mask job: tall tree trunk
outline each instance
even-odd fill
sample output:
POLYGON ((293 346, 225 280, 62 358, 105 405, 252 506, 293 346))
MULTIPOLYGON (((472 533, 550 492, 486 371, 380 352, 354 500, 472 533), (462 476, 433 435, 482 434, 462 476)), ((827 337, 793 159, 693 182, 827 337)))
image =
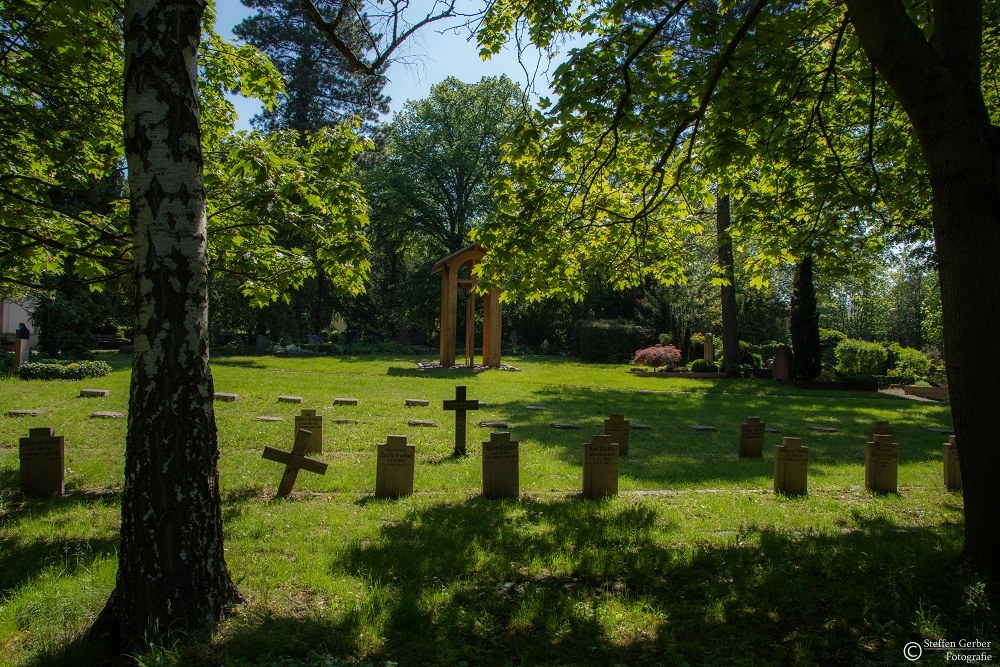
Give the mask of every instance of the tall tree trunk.
POLYGON ((239 596, 229 575, 224 556, 218 469, 218 449, 213 407, 213 385, 208 361, 206 225, 197 87, 197 56, 204 5, 203 0, 128 0, 125 17, 125 136, 130 192, 130 213, 135 235, 136 323, 126 448, 120 548, 116 586, 92 631, 127 649, 139 646, 151 632, 163 635, 199 629, 221 618, 223 610, 239 596))
POLYGON ((820 373, 822 368, 820 338, 818 325, 819 319, 813 274, 813 260, 811 255, 807 255, 795 266, 790 312, 790 331, 794 362, 794 378, 809 381, 814 380, 820 373))
POLYGON ((929 41, 909 18, 899 0, 847 0, 849 12, 866 54, 894 91, 912 124, 928 169, 932 190, 932 215, 938 262, 950 398, 964 490, 965 535, 964 556, 982 571, 993 575, 994 586, 1000 573, 1000 496, 994 489, 1000 469, 1000 448, 997 444, 995 410, 1000 403, 1000 256, 1000 129, 990 123, 981 88, 982 4, 979 0, 933 3, 934 32, 929 41))
POLYGON ((731 222, 730 195, 720 195, 717 199, 717 257, 726 282, 721 288, 722 331, 724 354, 724 370, 729 376, 738 371, 741 363, 741 352, 739 346, 738 315, 737 309, 734 264, 732 244, 728 231, 731 222))

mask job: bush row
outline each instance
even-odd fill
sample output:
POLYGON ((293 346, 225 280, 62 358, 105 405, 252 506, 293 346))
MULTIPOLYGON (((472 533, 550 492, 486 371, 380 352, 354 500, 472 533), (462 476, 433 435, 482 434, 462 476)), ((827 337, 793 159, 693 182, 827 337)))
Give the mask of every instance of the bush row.
POLYGON ((29 362, 21 365, 19 372, 20 378, 26 380, 36 379, 45 380, 59 379, 76 380, 94 377, 102 377, 111 373, 112 367, 105 361, 83 361, 81 362, 57 362, 53 363, 29 362))
POLYGON ((577 321, 573 334, 573 351, 575 356, 586 361, 609 363, 626 363, 632 360, 637 350, 648 346, 657 339, 652 330, 626 321, 614 320, 577 321))

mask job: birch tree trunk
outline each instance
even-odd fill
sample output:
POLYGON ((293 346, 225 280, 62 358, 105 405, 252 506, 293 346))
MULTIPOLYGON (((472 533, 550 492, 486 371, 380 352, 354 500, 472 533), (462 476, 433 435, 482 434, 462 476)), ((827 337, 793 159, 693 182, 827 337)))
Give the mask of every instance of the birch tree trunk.
POLYGON ((218 470, 218 449, 213 407, 213 385, 208 360, 206 222, 197 89, 197 59, 204 0, 130 0, 126 3, 124 116, 131 217, 135 235, 136 324, 128 424, 117 585, 91 632, 109 639, 124 650, 140 646, 148 635, 165 635, 201 628, 220 619, 225 608, 240 597, 228 573, 224 555, 218 470))
POLYGON ((991 124, 982 93, 981 70, 983 18, 982 0, 933 3, 933 33, 929 40, 913 23, 898 0, 847 0, 848 11, 866 54, 894 91, 910 120, 928 168, 932 190, 932 215, 941 288, 943 324, 951 405, 964 490, 965 539, 963 555, 983 572, 1000 576, 1000 496, 995 489, 1000 466, 1000 454, 995 413, 1000 401, 1000 244, 1000 128, 991 124))

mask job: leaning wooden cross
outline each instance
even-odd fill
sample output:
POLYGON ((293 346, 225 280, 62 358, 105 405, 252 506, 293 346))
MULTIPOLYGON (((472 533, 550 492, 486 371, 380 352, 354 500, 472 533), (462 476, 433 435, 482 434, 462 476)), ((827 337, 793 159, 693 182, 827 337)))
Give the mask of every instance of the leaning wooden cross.
POLYGON ((455 447, 453 453, 454 456, 466 456, 466 440, 467 410, 480 410, 480 405, 478 400, 467 400, 467 387, 459 384, 456 388, 456 398, 443 401, 443 409, 455 411, 456 415, 455 438, 455 447))
POLYGON ((328 467, 327 463, 305 457, 306 450, 312 435, 310 431, 303 429, 299 429, 296 434, 294 445, 291 452, 287 452, 265 445, 262 458, 280 463, 284 463, 286 467, 277 491, 275 498, 287 497, 291 492, 300 469, 324 475, 328 467))

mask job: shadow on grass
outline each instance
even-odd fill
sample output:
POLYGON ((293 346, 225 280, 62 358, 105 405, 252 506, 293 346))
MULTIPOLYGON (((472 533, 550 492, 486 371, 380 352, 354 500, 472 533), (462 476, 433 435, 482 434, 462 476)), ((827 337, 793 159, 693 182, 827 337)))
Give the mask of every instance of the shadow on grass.
POLYGON ((946 566, 961 545, 961 527, 908 529, 877 519, 867 519, 836 535, 745 529, 707 541, 683 541, 651 506, 622 501, 588 502, 566 499, 552 502, 475 500, 420 509, 382 530, 376 539, 350 545, 330 559, 333 577, 348 575, 359 581, 363 592, 339 612, 252 612, 229 629, 216 649, 236 664, 265 664, 282 655, 304 661, 321 654, 335 660, 392 661, 400 665, 523 664, 600 665, 625 664, 898 664, 904 643, 930 635, 998 640, 996 616, 972 574, 946 566))
POLYGON ((3 555, 3 566, 0 570, 0 597, 10 594, 14 590, 32 580, 49 568, 61 568, 64 573, 70 573, 87 568, 95 560, 114 554, 118 544, 118 535, 85 539, 73 538, 55 539, 48 535, 29 538, 20 536, 18 526, 28 521, 40 521, 57 526, 60 520, 56 515, 60 513, 71 513, 81 506, 100 504, 107 506, 117 506, 120 500, 118 493, 76 493, 71 495, 54 498, 30 498, 17 503, 12 510, 0 516, 0 551, 3 555))

